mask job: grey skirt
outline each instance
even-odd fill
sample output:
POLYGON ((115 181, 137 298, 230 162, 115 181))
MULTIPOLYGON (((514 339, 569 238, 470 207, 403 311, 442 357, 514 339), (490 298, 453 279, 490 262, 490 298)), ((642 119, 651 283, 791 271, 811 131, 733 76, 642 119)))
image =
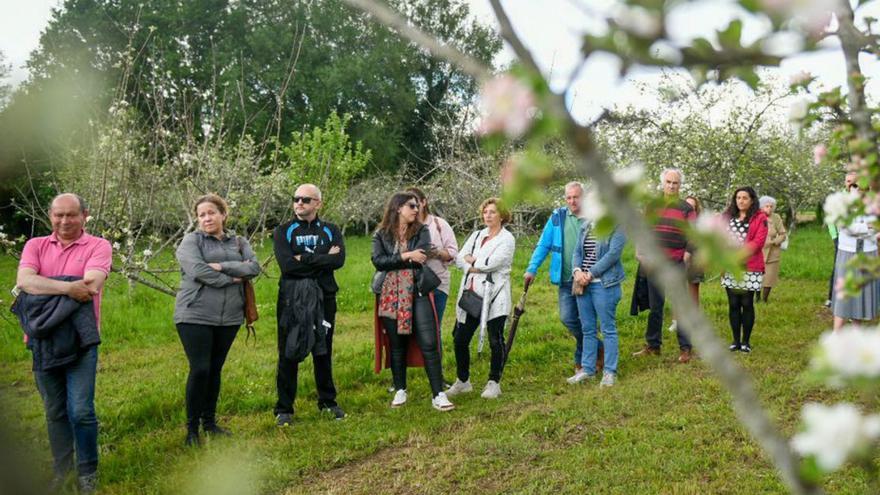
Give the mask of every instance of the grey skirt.
MULTIPOLYGON (((838 317, 861 320, 872 320, 876 318, 878 305, 878 284, 874 281, 867 284, 855 296, 838 298, 836 287, 838 278, 845 277, 847 263, 857 254, 839 250, 835 262, 835 287, 832 294, 833 308, 833 315, 838 317)), ((862 253, 867 256, 877 256, 877 251, 862 253)))

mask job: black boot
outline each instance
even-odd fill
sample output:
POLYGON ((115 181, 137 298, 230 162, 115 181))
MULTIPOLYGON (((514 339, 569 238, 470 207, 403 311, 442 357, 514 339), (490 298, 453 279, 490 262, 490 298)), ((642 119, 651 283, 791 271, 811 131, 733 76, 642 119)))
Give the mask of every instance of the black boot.
POLYGON ((200 440, 198 425, 198 421, 189 421, 187 427, 187 434, 185 440, 185 445, 188 447, 200 447, 200 440))

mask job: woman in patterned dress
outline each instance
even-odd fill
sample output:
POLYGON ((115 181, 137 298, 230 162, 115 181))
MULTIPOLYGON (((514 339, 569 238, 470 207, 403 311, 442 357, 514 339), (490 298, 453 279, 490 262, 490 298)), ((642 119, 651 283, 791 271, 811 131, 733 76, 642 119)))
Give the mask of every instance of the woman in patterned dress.
POLYGON ((736 190, 724 215, 728 223, 728 229, 733 238, 747 253, 744 271, 739 277, 727 272, 722 276, 721 285, 726 289, 729 306, 729 319, 732 332, 732 342, 729 348, 731 352, 751 352, 750 339, 755 319, 754 301, 756 292, 760 294, 763 284, 763 273, 765 269, 763 250, 768 231, 767 217, 759 207, 758 196, 752 187, 742 187, 736 190))

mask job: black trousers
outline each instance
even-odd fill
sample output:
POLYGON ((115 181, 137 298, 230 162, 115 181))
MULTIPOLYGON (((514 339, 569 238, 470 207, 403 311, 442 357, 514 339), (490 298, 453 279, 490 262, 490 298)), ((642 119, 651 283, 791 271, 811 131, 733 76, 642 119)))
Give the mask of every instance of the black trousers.
POLYGON ((216 409, 221 383, 221 372, 227 356, 240 326, 218 326, 182 323, 177 323, 177 330, 189 362, 190 369, 186 386, 186 400, 187 424, 190 429, 197 429, 200 418, 204 425, 214 426, 216 409))
MULTIPOLYGON (((470 344, 480 322, 479 318, 468 315, 464 323, 457 323, 453 333, 454 341, 457 372, 457 378, 464 383, 469 380, 470 356, 470 344)), ((505 360, 504 329, 507 316, 502 316, 487 321, 487 332, 491 351, 489 379, 500 383, 502 368, 505 360)))
MULTIPOLYGON (((657 349, 661 347, 662 343, 662 329, 664 316, 665 296, 660 287, 654 283, 653 277, 646 277, 648 284, 649 313, 645 335, 646 341, 649 347, 657 349)), ((689 350, 693 347, 685 330, 679 325, 676 331, 679 347, 682 350, 689 350)), ((683 268, 683 262, 679 262, 678 265, 683 268)))
POLYGON ((732 343, 750 345, 750 338, 755 320, 754 295, 751 291, 729 289, 726 289, 729 305, 729 319, 732 332, 732 343))
MULTIPOLYGON (((331 326, 327 329, 326 336, 327 354, 320 356, 312 355, 315 381, 318 397, 317 405, 319 409, 335 406, 337 393, 332 376, 332 340, 335 327, 335 319, 337 308, 335 293, 324 298, 323 302, 324 318, 331 326)), ((274 408, 274 414, 288 413, 292 415, 297 391, 299 363, 286 358, 284 352, 287 335, 278 334, 278 363, 276 377, 276 383, 278 399, 274 408)))
POLYGON ((434 317, 434 310, 428 297, 415 297, 413 303, 412 335, 399 335, 397 331, 397 321, 383 316, 380 320, 389 338, 391 367, 394 386, 397 390, 406 389, 407 355, 410 338, 415 338, 424 358, 425 369, 434 397, 443 390, 442 364, 440 357, 437 322, 434 317))

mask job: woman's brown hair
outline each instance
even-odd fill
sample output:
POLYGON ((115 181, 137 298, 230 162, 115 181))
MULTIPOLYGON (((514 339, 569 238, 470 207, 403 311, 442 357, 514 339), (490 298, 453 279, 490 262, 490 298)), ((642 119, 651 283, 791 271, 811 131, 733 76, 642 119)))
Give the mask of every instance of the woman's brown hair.
POLYGON ((490 197, 482 202, 479 209, 480 218, 482 219, 482 215, 486 207, 490 205, 495 205, 500 217, 502 226, 507 224, 511 221, 512 217, 510 210, 506 207, 500 198, 494 197, 490 197))
POLYGON ((692 199, 694 202, 694 206, 695 214, 698 215, 702 212, 702 203, 699 198, 693 195, 688 195, 685 199, 686 202, 688 199, 692 199))
MULTIPOLYGON (((198 211, 198 206, 204 203, 211 203, 217 208, 218 212, 227 217, 229 208, 227 202, 220 196, 214 193, 208 193, 196 199, 193 207, 193 211, 196 216, 198 216, 197 209, 198 211)), ((225 226, 225 219, 224 221, 224 228, 225 226)))
MULTIPOLYGON (((418 205, 418 197, 412 193, 406 192, 397 192, 391 196, 386 204, 382 220, 377 230, 390 239, 397 240, 399 230, 400 218, 398 210, 412 200, 418 205)), ((405 233, 405 241, 416 235, 422 224, 416 219, 413 223, 409 225, 405 233)))

